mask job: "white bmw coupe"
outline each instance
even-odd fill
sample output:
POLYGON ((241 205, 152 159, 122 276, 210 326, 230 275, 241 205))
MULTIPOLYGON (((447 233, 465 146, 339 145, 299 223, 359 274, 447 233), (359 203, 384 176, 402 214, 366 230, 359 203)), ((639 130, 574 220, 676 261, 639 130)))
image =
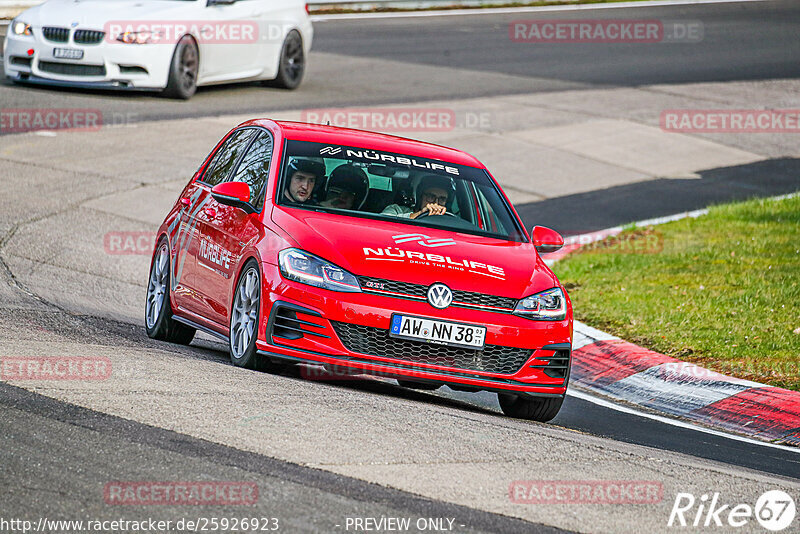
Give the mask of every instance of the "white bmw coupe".
POLYGON ((175 98, 188 99, 195 93, 197 86, 259 80, 266 84, 289 89, 295 89, 302 81, 313 32, 306 5, 300 0, 51 0, 23 12, 8 27, 4 48, 4 73, 14 81, 91 88, 160 90, 175 98))

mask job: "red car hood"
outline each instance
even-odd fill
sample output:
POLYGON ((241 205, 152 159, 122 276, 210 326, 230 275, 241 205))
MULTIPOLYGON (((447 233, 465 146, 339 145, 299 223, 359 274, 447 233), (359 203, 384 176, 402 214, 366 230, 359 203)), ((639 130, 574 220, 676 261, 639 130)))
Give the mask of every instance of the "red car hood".
POLYGON ((297 247, 317 255, 342 267, 356 275, 428 285, 435 282, 442 282, 455 289, 513 298, 520 298, 558 285, 555 276, 539 257, 530 243, 519 243, 413 225, 293 209, 276 208, 272 215, 273 221, 286 231, 297 247))

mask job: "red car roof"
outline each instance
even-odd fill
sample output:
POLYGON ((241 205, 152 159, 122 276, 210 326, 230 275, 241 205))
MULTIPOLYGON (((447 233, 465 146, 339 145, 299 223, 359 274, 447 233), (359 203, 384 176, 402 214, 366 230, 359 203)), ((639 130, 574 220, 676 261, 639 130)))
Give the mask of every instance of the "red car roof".
POLYGON ((284 137, 294 140, 327 143, 348 146, 368 148, 381 151, 391 152, 434 159, 473 167, 484 168, 483 164, 474 157, 460 150, 433 144, 390 135, 333 126, 287 121, 274 121, 267 119, 257 119, 247 123, 265 126, 268 122, 276 125, 283 133, 284 137))

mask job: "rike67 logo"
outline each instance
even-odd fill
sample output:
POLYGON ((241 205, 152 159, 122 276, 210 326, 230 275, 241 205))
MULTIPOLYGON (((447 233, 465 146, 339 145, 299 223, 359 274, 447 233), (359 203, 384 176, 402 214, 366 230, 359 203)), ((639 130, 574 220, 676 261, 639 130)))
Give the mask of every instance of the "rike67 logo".
POLYGON ((785 530, 793 524, 796 513, 795 502, 789 494, 780 490, 770 490, 761 495, 753 506, 746 504, 735 504, 725 503, 720 497, 720 493, 703 494, 699 499, 689 493, 678 493, 671 511, 668 522, 668 527, 677 527, 682 530, 688 527, 707 528, 712 527, 753 527, 751 520, 755 519, 764 529, 774 532, 785 530))

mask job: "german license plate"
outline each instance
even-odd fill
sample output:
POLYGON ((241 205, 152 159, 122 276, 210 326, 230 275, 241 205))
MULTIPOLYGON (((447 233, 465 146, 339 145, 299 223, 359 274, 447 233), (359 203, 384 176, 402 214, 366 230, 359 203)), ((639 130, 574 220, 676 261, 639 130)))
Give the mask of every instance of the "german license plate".
POLYGON ((486 331, 486 327, 403 315, 393 314, 389 336, 399 338, 479 350, 484 347, 486 331))
POLYGON ((53 54, 55 58, 68 59, 79 60, 84 57, 84 51, 79 49, 61 48, 54 48, 53 54))

